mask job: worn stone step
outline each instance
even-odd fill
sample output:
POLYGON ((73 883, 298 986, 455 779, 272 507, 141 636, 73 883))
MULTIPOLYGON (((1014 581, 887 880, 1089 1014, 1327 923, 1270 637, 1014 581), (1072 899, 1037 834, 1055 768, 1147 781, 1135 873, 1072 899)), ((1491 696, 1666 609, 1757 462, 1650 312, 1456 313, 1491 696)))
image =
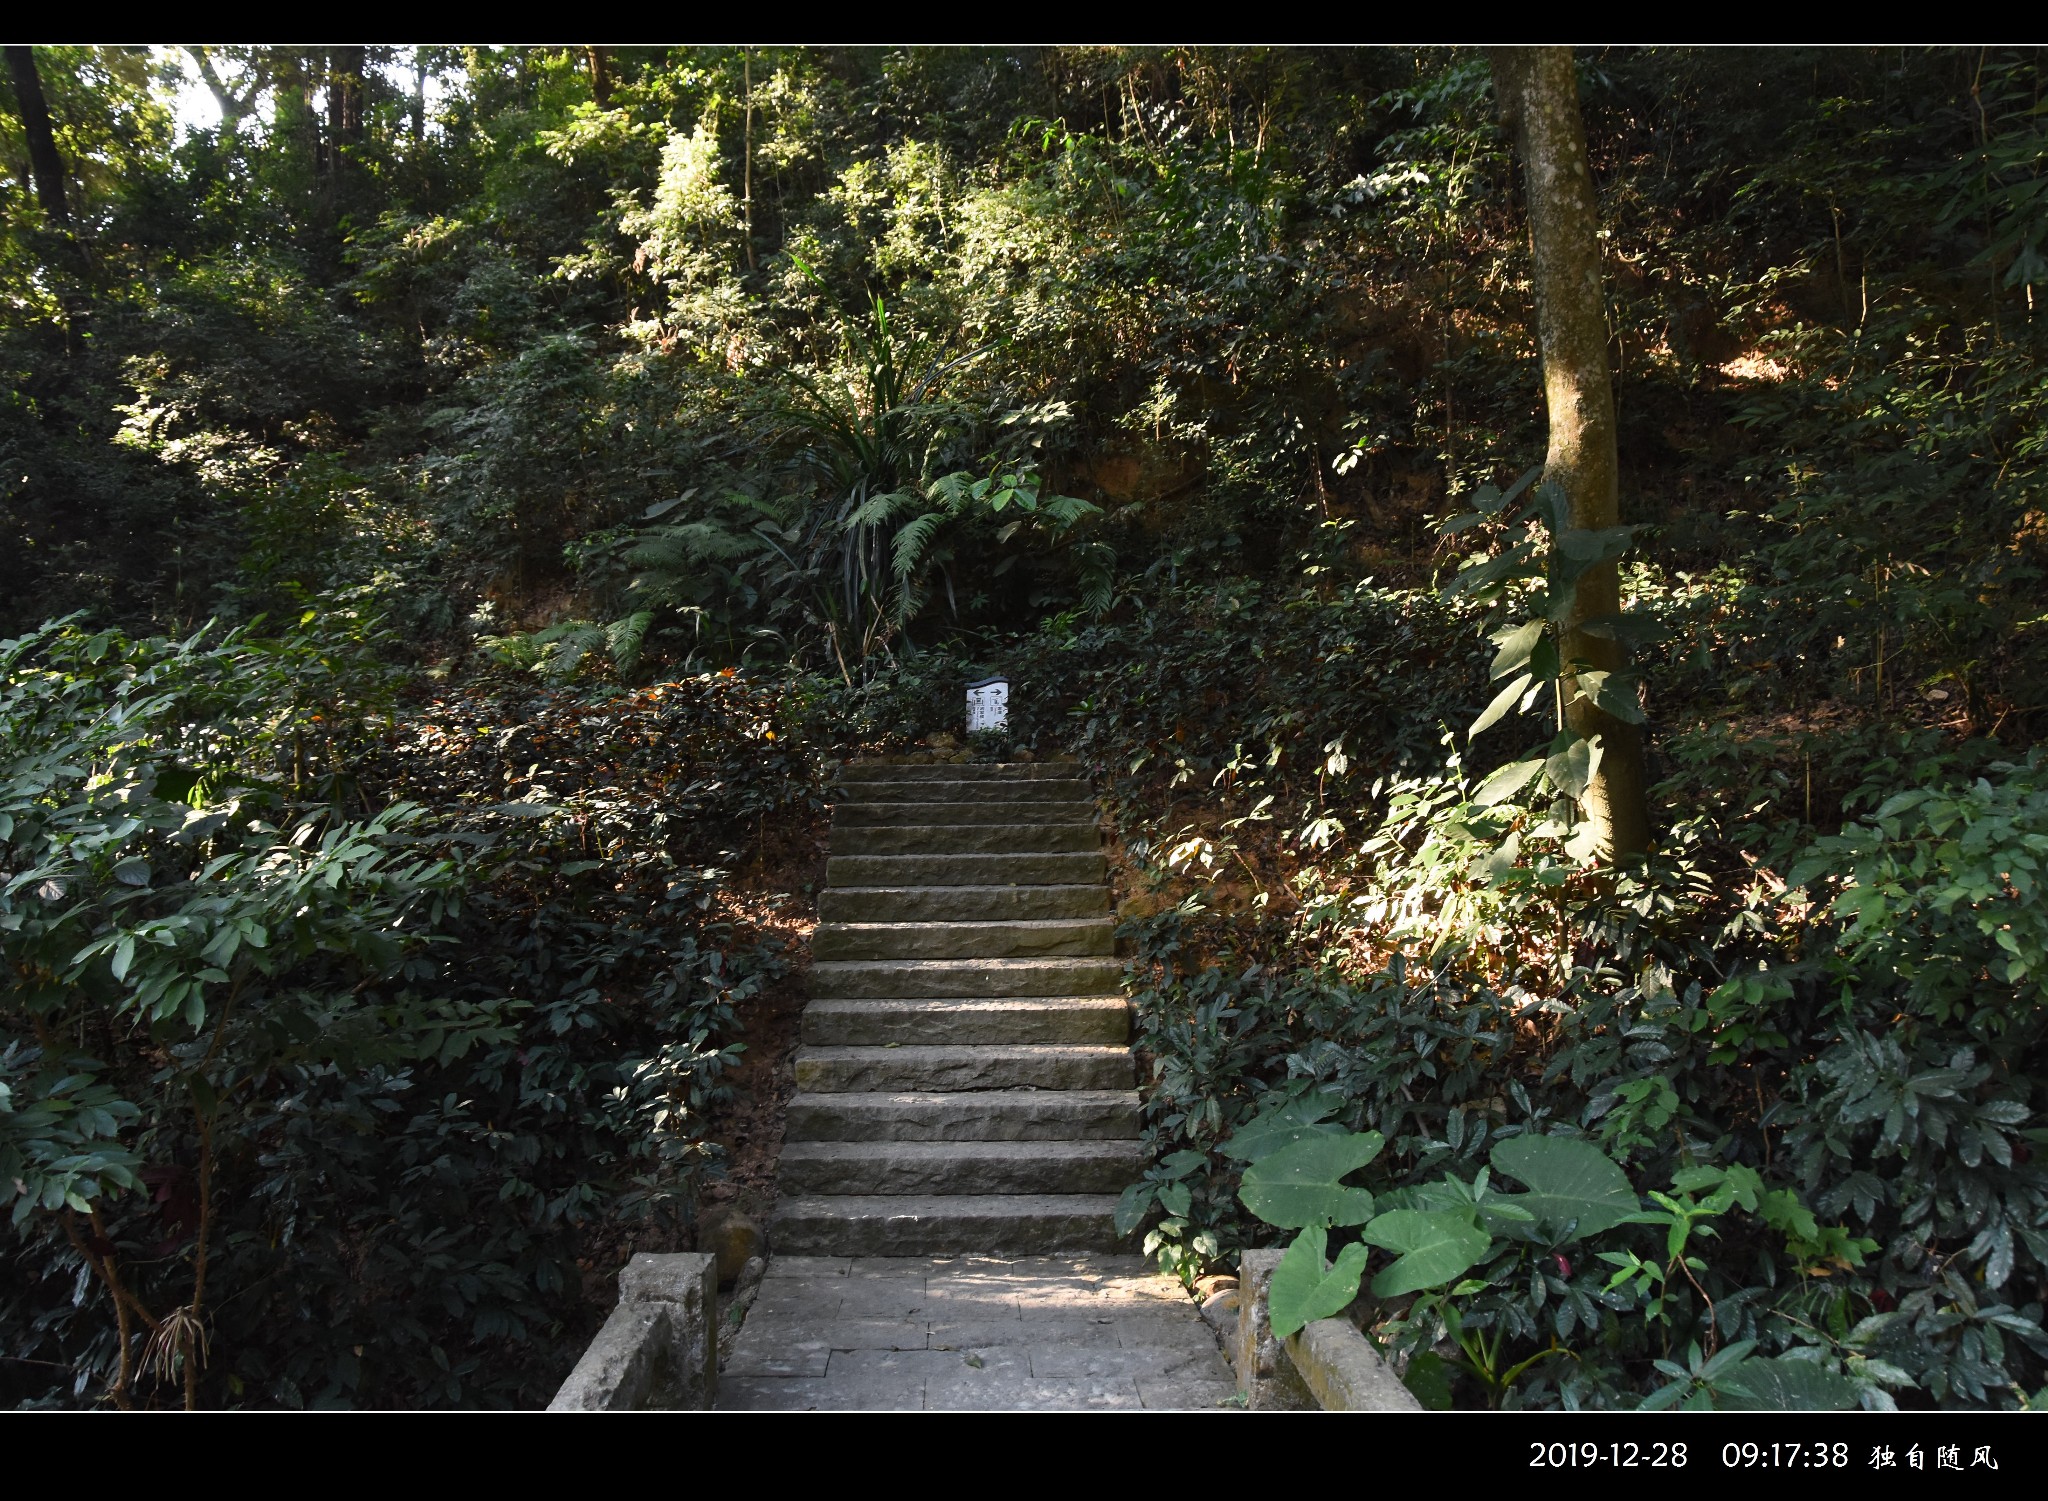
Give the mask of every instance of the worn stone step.
POLYGON ((1102 882, 1107 864, 1099 849, 1086 853, 988 854, 831 855, 827 864, 827 880, 832 887, 915 886, 953 887, 982 885, 1005 886, 1064 885, 1102 882))
POLYGON ((1067 1251, 1111 1251, 1125 1248, 1113 1225, 1116 1195, 1016 1195, 860 1196, 812 1196, 783 1198, 775 1213, 770 1235, 778 1254, 846 1256, 1033 1255, 1067 1251))
POLYGON ((778 1164, 778 1186, 785 1195, 835 1195, 1118 1194, 1141 1175, 1148 1155, 1139 1141, 965 1141, 961 1142, 805 1142, 784 1144, 778 1164))
POLYGON ((1028 763, 947 763, 895 764, 876 761, 857 761, 844 764, 836 775, 840 781, 938 781, 953 780, 984 781, 1066 779, 1086 776, 1082 763, 1061 761, 1028 763))
POLYGON ((982 825, 899 825, 835 829, 831 846, 837 855, 893 855, 986 854, 1009 855, 1032 853, 1098 852, 1101 838, 1094 824, 1049 824, 1003 823, 982 825))
POLYGON ((1093 786, 1082 777, 1023 780, 914 780, 910 781, 864 780, 844 784, 836 789, 836 799, 863 803, 895 802, 900 803, 978 801, 1003 804, 1093 800, 1093 786))
POLYGON ((1069 824, 1094 829, 1098 807, 1092 798, 1054 801, 842 801, 833 808, 834 839, 845 830, 877 826, 902 826, 955 827, 965 825, 1004 824, 1069 824))
POLYGON ((797 1089, 813 1093, 912 1090, 951 1092, 1018 1089, 1101 1091, 1127 1089, 1135 1083, 1134 1061, 1128 1047, 1060 1044, 965 1045, 800 1046, 793 1057, 797 1089))
POLYGON ((1116 959, 1095 957, 1046 957, 820 961, 813 964, 808 977, 812 998, 845 999, 1059 996, 1101 995, 1120 992, 1123 967, 1116 959))
POLYGON ((1100 883, 1039 886, 881 887, 831 887, 819 895, 819 918, 824 923, 903 922, 961 922, 1043 921, 1104 916, 1108 913, 1107 890, 1100 883))
POLYGON ((819 1045, 878 1046, 890 1043, 936 1045, 1059 1043, 1121 1046, 1129 1041, 1129 1005, 1121 996, 1004 999, 973 998, 857 1000, 812 1000, 802 1018, 802 1040, 819 1045))
POLYGON ((785 1141, 901 1141, 1137 1139, 1141 1129, 1140 1102, 1135 1089, 1103 1091, 887 1091, 852 1093, 796 1093, 786 1108, 785 1141))
POLYGON ((812 953, 819 960, 1064 956, 1107 956, 1114 951, 1114 925, 1107 916, 1091 918, 972 923, 925 922, 822 923, 813 934, 812 953))

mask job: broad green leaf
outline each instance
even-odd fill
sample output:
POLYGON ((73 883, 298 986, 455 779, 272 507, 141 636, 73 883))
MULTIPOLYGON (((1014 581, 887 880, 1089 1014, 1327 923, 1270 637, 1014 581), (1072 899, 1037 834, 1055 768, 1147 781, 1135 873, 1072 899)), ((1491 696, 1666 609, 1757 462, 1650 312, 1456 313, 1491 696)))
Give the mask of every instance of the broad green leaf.
POLYGON ((1532 494, 1530 510, 1544 521, 1554 537, 1568 530, 1570 513, 1569 500, 1561 486, 1555 482, 1547 480, 1537 486, 1532 494))
POLYGON ((1588 635, 1635 645, 1646 644, 1660 640, 1666 635, 1664 625, 1653 617, 1639 612, 1628 611, 1603 614, 1580 621, 1577 628, 1588 635))
POLYGON ((1557 540, 1558 549, 1575 561, 1591 565, 1617 558, 1629 548, 1635 529, 1627 525, 1595 530, 1569 529, 1560 534, 1557 540))
POLYGON ((137 887, 147 887, 150 883, 151 873, 148 861, 138 857, 130 857, 117 863, 113 871, 115 879, 122 884, 137 887))
POLYGON ((1402 1379, 1405 1386, 1424 1408, 1431 1411, 1450 1411, 1453 1404, 1452 1382, 1455 1368, 1436 1352, 1424 1350, 1411 1355, 1402 1379))
POLYGON ((1532 676, 1526 673, 1516 678, 1508 687, 1499 692, 1473 724, 1468 733, 1468 738, 1476 738, 1506 715, 1510 707, 1534 681, 1532 676))
POLYGON ((1809 1360, 1782 1357, 1744 1360, 1714 1382, 1716 1405, 1725 1410, 1794 1411, 1841 1411, 1858 1407, 1857 1389, 1849 1379, 1825 1365, 1809 1360))
POLYGON ((1524 471, 1503 495, 1499 496, 1498 506, 1504 507, 1513 503, 1542 475, 1542 465, 1535 465, 1524 471))
POLYGON ((1544 620, 1535 620, 1516 627, 1505 628, 1493 636, 1500 648, 1491 667, 1489 678, 1496 680, 1524 667, 1538 643, 1543 640, 1548 625, 1544 620))
POLYGON ((1614 718, 1633 724, 1643 724, 1644 718, 1637 696, 1638 675, 1631 671, 1587 671, 1579 674, 1576 681, 1579 699, 1588 699, 1614 718))
POLYGON ((1285 1147, 1256 1162, 1245 1173, 1238 1193, 1243 1204, 1263 1221, 1281 1228, 1360 1224, 1372 1216, 1375 1201, 1369 1191, 1343 1186, 1339 1180, 1377 1158, 1385 1142, 1378 1132, 1337 1136, 1313 1136, 1285 1147))
POLYGON ((1113 1224, 1119 1236, 1130 1236, 1141 1226, 1153 1207, 1156 1195, 1156 1186, 1148 1183, 1134 1183, 1127 1187, 1120 1196, 1113 1212, 1113 1224))
POLYGON ((1368 1256, 1365 1246, 1355 1244, 1344 1247, 1334 1266, 1326 1268, 1327 1231, 1320 1226, 1309 1226, 1297 1236, 1274 1271, 1268 1286, 1268 1306, 1272 1332, 1277 1339, 1286 1339, 1312 1321, 1337 1315, 1355 1299, 1368 1256))
POLYGON ((1565 795, 1575 800, 1581 799, 1597 772, 1602 754, 1602 747, 1594 740, 1578 739, 1563 751, 1545 760, 1543 769, 1551 784, 1565 795))
POLYGON ((1506 764, 1488 775, 1474 791, 1472 801, 1479 806, 1489 807, 1504 801, 1518 792, 1544 770, 1546 763, 1541 757, 1506 764))
POLYGON ((1346 1134, 1343 1127, 1323 1120, 1341 1106, 1341 1100, 1325 1094, 1311 1094, 1289 1102, 1256 1118, 1237 1130, 1219 1149, 1224 1155, 1239 1161, 1254 1162, 1271 1155, 1282 1148, 1312 1136, 1334 1136, 1346 1134))
POLYGON ((1368 1243, 1399 1253, 1396 1261, 1377 1275, 1372 1284, 1375 1295, 1387 1297, 1443 1286, 1484 1259, 1492 1244, 1491 1237, 1476 1225, 1471 1208, 1434 1211, 1396 1210, 1372 1219, 1360 1233, 1368 1243))
POLYGON ((1525 1135, 1499 1142, 1490 1156, 1496 1170, 1526 1185, 1530 1191, 1514 1200, 1556 1230, 1575 1220, 1577 1237, 1585 1237, 1622 1223, 1641 1209, 1640 1201, 1624 1172, 1593 1145, 1573 1138, 1525 1135))

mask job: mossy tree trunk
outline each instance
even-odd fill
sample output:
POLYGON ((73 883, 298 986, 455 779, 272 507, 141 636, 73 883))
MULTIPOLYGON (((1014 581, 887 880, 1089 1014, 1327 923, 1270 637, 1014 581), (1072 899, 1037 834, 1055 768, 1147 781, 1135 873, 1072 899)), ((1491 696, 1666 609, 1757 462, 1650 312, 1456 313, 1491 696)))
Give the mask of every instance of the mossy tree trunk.
MULTIPOLYGON (((1500 106, 1523 158, 1532 246, 1532 274, 1549 430, 1545 477, 1566 492, 1573 527, 1597 530, 1620 525, 1615 403, 1609 366, 1596 198, 1592 184, 1571 51, 1566 47, 1494 48, 1491 54, 1500 106)), ((1568 725, 1581 735, 1599 738, 1605 752, 1584 800, 1604 851, 1612 855, 1643 852, 1650 844, 1642 741, 1638 728, 1578 696, 1574 676, 1564 681, 1568 725)), ((1619 611, 1618 572, 1609 561, 1581 575, 1562 643, 1565 660, 1586 670, 1617 671, 1625 665, 1621 643, 1580 629, 1580 622, 1619 611)))

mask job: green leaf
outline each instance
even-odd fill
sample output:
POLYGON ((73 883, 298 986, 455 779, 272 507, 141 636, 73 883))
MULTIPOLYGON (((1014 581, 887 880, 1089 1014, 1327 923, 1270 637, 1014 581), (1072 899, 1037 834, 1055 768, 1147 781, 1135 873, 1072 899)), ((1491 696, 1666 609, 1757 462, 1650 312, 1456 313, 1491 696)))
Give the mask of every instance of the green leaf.
POLYGON ((1580 621, 1577 628, 1585 634, 1631 645, 1643 645, 1663 639, 1666 634, 1665 627, 1654 617, 1635 611, 1602 614, 1580 621))
POLYGON ((1536 619, 1519 626, 1506 628, 1494 635, 1493 639, 1499 643, 1500 649, 1493 662, 1489 675, 1490 680, 1496 680, 1523 667, 1545 634, 1548 622, 1536 619))
POLYGON ((1857 1387, 1846 1377, 1816 1361, 1788 1357, 1745 1360, 1713 1382, 1717 1406, 1723 1409, 1773 1411, 1838 1411, 1858 1407, 1857 1387))
POLYGON ((1453 1404, 1452 1380, 1455 1368, 1436 1352, 1424 1350, 1411 1355, 1402 1382, 1427 1411, 1450 1411, 1453 1404))
POLYGON ((1118 1236, 1130 1236, 1141 1226, 1153 1207, 1156 1195, 1156 1185, 1145 1183, 1133 1183, 1123 1191, 1113 1211, 1113 1222, 1118 1236))
POLYGON ((1315 1320, 1334 1316, 1354 1301, 1369 1254, 1363 1245, 1347 1245, 1340 1253, 1334 1267, 1326 1268, 1327 1231, 1319 1225, 1302 1229, 1273 1272, 1268 1289, 1268 1303, 1272 1334, 1279 1339, 1287 1338, 1315 1320))
POLYGON ((1245 1207, 1265 1222, 1283 1228, 1302 1228, 1314 1225, 1357 1225, 1371 1217, 1375 1201, 1369 1191, 1343 1186, 1339 1180, 1377 1158, 1385 1142, 1378 1132, 1311 1137, 1281 1149, 1255 1163, 1244 1175, 1238 1194, 1245 1207))
POLYGON ((1468 738, 1474 739, 1505 716, 1512 704, 1534 681, 1532 676, 1526 673, 1516 678, 1507 688, 1500 691, 1469 729, 1468 738))
POLYGON ((1578 739, 1563 751, 1545 760, 1543 769, 1551 784, 1566 796, 1578 800, 1583 798, 1587 788, 1597 772, 1603 750, 1595 740, 1578 739))
POLYGON ((1396 1210, 1372 1219, 1361 1232, 1363 1240, 1400 1254, 1395 1262, 1376 1276, 1372 1284, 1375 1295, 1389 1297, 1441 1286, 1464 1273, 1486 1256, 1493 1239, 1476 1224, 1470 1207, 1438 1211, 1396 1210))
POLYGON ((1514 1200, 1556 1230, 1575 1220, 1577 1237, 1586 1237, 1620 1224, 1639 1211, 1641 1202, 1624 1172, 1595 1147, 1581 1140, 1528 1134, 1499 1142, 1490 1156, 1496 1170, 1526 1185, 1530 1192, 1514 1200))
POLYGON ((1340 1107, 1342 1101, 1335 1096, 1320 1093, 1302 1096, 1259 1116, 1235 1132, 1219 1149, 1226 1156, 1238 1161, 1255 1162, 1310 1136, 1333 1136, 1346 1134, 1343 1127, 1323 1120, 1340 1107))
POLYGON ((1513 796, 1535 778, 1546 766, 1543 758, 1534 758, 1501 766, 1484 778, 1473 793, 1472 800, 1478 806, 1491 807, 1513 796))
POLYGON ((1628 549, 1636 529, 1627 525, 1595 530, 1572 529, 1562 532, 1557 539, 1557 546, 1567 557, 1589 566, 1617 558, 1628 549))
POLYGON ((1582 672, 1577 676, 1578 698, 1591 700, 1602 710, 1617 719, 1634 725, 1645 722, 1636 691, 1640 676, 1632 671, 1624 670, 1611 672, 1595 671, 1582 672))
POLYGON ((150 883, 151 873, 148 861, 139 857, 130 857, 117 863, 113 871, 114 878, 122 884, 134 887, 147 887, 150 883))

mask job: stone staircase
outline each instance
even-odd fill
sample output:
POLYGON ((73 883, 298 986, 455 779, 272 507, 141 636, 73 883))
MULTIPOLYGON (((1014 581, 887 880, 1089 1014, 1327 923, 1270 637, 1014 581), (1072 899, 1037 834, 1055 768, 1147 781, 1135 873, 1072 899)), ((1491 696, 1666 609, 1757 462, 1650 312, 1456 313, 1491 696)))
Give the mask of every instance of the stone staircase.
POLYGON ((779 1255, 868 1256, 1019 1255, 1121 1248, 1111 1222, 1116 1195, 1140 1174, 1139 1109, 1091 787, 1072 764, 852 765, 843 768, 796 1072, 798 1092, 789 1104, 772 1241, 779 1255))

